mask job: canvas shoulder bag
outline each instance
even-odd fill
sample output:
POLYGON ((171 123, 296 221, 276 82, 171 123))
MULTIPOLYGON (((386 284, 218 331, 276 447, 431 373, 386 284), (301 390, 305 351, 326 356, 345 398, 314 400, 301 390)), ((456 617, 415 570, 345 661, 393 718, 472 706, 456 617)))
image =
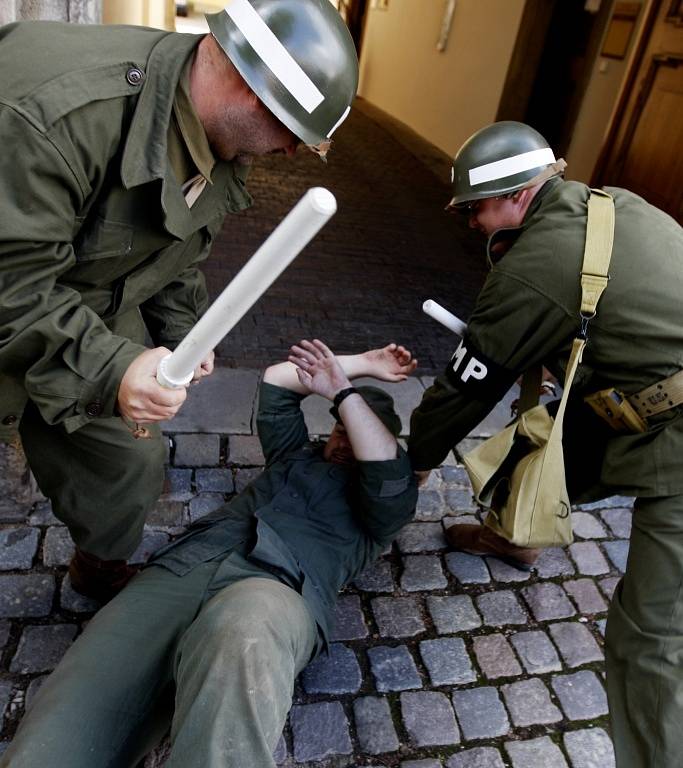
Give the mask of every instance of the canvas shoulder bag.
POLYGON ((581 277, 582 298, 580 332, 573 341, 560 404, 554 419, 545 406, 537 404, 540 387, 540 366, 525 374, 520 401, 520 415, 515 422, 464 456, 463 461, 473 486, 475 499, 489 511, 484 523, 497 533, 516 545, 524 547, 544 547, 570 544, 573 539, 569 500, 566 487, 562 441, 562 425, 569 392, 587 340, 588 323, 595 316, 597 304, 607 284, 614 232, 614 205, 611 196, 602 190, 591 190, 588 207, 586 239, 581 277))

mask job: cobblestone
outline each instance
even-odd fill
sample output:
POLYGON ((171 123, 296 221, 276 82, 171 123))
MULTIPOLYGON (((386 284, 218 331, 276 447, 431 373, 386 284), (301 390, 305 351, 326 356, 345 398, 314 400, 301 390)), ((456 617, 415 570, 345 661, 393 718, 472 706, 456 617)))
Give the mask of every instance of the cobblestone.
POLYGON ((485 560, 480 557, 461 552, 448 552, 445 557, 446 564, 448 569, 461 584, 485 584, 490 583, 491 579, 485 560))
POLYGON ((491 738, 505 735, 509 732, 510 724, 497 690, 492 687, 481 687, 453 692, 453 702, 464 740, 491 738))
POLYGON ((60 525, 61 523, 53 512, 51 502, 47 500, 43 501, 37 502, 31 513, 28 516, 27 521, 29 525, 34 526, 60 525))
POLYGON ((604 689, 596 674, 587 670, 568 675, 558 675, 553 677, 552 685, 566 716, 571 720, 587 720, 607 714, 607 701, 604 689))
POLYGON ((473 499, 471 488, 447 488, 444 495, 445 502, 449 509, 457 514, 470 513, 476 512, 477 506, 473 499))
POLYGON ((570 553, 576 564, 579 572, 583 575, 590 575, 594 576, 608 573, 610 569, 605 559, 598 546, 593 542, 577 542, 569 546, 570 553))
POLYGON ((43 544, 43 561, 45 565, 49 567, 56 566, 66 566, 70 561, 75 549, 72 539, 67 528, 63 526, 51 526, 46 532, 43 544))
POLYGON ((562 712, 552 703, 549 692, 541 680, 537 678, 528 679, 502 686, 501 691, 503 695, 513 723, 517 727, 525 727, 540 724, 550 724, 562 720, 562 712))
POLYGON ((166 470, 165 481, 163 495, 166 499, 178 501, 188 501, 192 496, 192 469, 173 468, 171 467, 166 470))
POLYGON ((294 747, 294 757, 299 762, 318 760, 337 755, 350 755, 353 750, 349 734, 349 725, 341 703, 335 701, 293 706, 290 715, 294 747))
POLYGON ((366 637, 370 633, 365 623, 360 598, 356 595, 343 595, 338 599, 335 609, 335 615, 332 630, 329 637, 333 641, 344 641, 362 639, 366 637))
POLYGON ((229 438, 228 455, 228 459, 231 464, 235 464, 243 466, 262 466, 265 462, 258 437, 254 435, 234 435, 229 438))
POLYGON ((220 436, 212 434, 179 434, 174 437, 175 449, 173 465, 179 467, 206 466, 207 467, 218 466, 220 457, 220 436))
POLYGON ((572 527, 575 536, 584 539, 601 539, 607 537, 607 533, 602 524, 598 521, 594 515, 586 512, 575 512, 572 513, 572 527))
POLYGON ((514 592, 505 590, 484 594, 476 598, 476 604, 483 617, 485 624, 492 626, 501 626, 509 624, 523 624, 527 622, 527 617, 514 592))
POLYGON ((397 647, 391 647, 379 646, 368 649, 367 653, 370 661, 370 665, 377 691, 384 693, 392 691, 402 691, 421 688, 422 682, 414 661, 407 647, 402 645, 397 647))
POLYGON ((354 583, 356 587, 362 591, 382 593, 385 592, 394 592, 395 586, 390 563, 380 559, 370 566, 357 577, 354 583))
POLYGON ((469 630, 481 626, 482 622, 470 597, 466 595, 458 595, 454 596, 431 596, 427 598, 427 607, 438 634, 450 634, 469 630))
POLYGON ((619 540, 613 541, 604 542, 603 547, 607 554, 609 559, 617 570, 621 573, 625 573, 629 546, 629 541, 625 540, 619 540))
POLYGON ((389 597, 379 597, 372 600, 372 609, 381 637, 411 637, 421 633, 425 628, 417 602, 414 597, 401 597, 397 598, 389 597))
POLYGON ((541 674, 562 669, 561 662, 553 645, 545 633, 541 631, 525 631, 513 634, 510 639, 526 670, 530 674, 541 674))
POLYGON ((563 586, 565 590, 575 602, 580 613, 585 614, 593 614, 602 612, 607 610, 607 605, 594 583, 589 578, 573 580, 564 582, 563 586))
POLYGON ((504 746, 511 760, 513 768, 567 768, 567 764, 558 746, 547 736, 526 741, 508 742, 504 746))
POLYGON ((256 468, 241 468, 243 469, 236 469, 234 481, 236 493, 241 493, 260 473, 260 469, 256 468))
POLYGON ((530 580, 531 573, 507 564, 496 558, 486 558, 486 562, 493 580, 500 583, 523 582, 530 580))
POLYGON ((405 590, 411 592, 441 589, 447 586, 447 580, 444 575, 440 560, 437 556, 427 555, 413 555, 404 557, 404 570, 401 579, 401 587, 405 590))
POLYGON ((360 688, 362 681, 362 674, 355 655, 352 650, 341 644, 334 643, 329 646, 329 654, 322 654, 306 667, 301 677, 301 681, 305 691, 311 694, 332 694, 336 695, 356 693, 360 688))
POLYGON ((444 501, 440 492, 436 490, 432 490, 420 489, 417 502, 415 519, 421 521, 440 521, 444 513, 444 501))
POLYGON ((573 575, 575 571, 574 567, 568 558, 564 550, 557 547, 547 548, 542 550, 535 565, 535 569, 539 577, 544 578, 552 578, 569 575, 573 575))
POLYGON ((602 518, 614 535, 619 538, 630 539, 632 524, 632 511, 629 509, 607 509, 600 512, 602 518))
POLYGON ((222 494, 218 493, 202 493, 191 499, 188 506, 190 522, 194 522, 204 516, 219 509, 225 505, 225 501, 222 494))
POLYGON ((563 622, 549 626, 549 631, 565 663, 570 667, 576 667, 590 662, 603 660, 603 654, 593 637, 585 625, 577 622, 563 622))
POLYGON ((402 554, 421 553, 425 551, 441 550, 447 546, 443 531, 443 527, 440 523, 432 522, 421 522, 419 523, 411 523, 405 526, 398 535, 396 540, 399 550, 402 554))
POLYGON ((356 699, 353 706, 356 730, 361 748, 364 752, 374 755, 399 750, 399 742, 393 723, 389 706, 386 698, 369 696, 356 699))
POLYGON ((534 617, 539 621, 543 621, 570 617, 576 614, 575 610, 560 586, 553 583, 542 583, 533 585, 523 589, 522 593, 534 617))
POLYGON ((420 654, 429 673, 432 685, 437 686, 469 683, 476 681, 476 675, 466 650, 464 641, 459 638, 445 638, 425 641, 420 642, 420 654))
POLYGON ((226 494, 233 493, 235 489, 232 474, 229 469, 222 469, 203 468, 195 470, 195 480, 198 493, 221 493, 226 494))
POLYGON ((16 673, 23 674, 52 671, 73 640, 78 628, 72 624, 56 624, 48 626, 28 626, 24 629, 16 652, 10 664, 10 671, 16 673))
POLYGON ((31 574, 24 575, 6 575, 0 576, 0 617, 37 617, 46 616, 50 613, 55 587, 55 581, 53 575, 31 574))
POLYGON ((473 641, 474 652, 482 672, 487 678, 492 679, 503 677, 509 677, 521 674, 521 668, 505 637, 501 634, 494 634, 475 637, 473 641))
POLYGON ((607 733, 601 728, 592 728, 564 733, 564 742, 565 748, 570 758, 572 768, 615 768, 615 760, 613 746, 607 733))
POLYGON ((0 571, 19 570, 27 570, 31 568, 36 553, 38 548, 39 532, 35 529, 24 526, 8 528, 0 531, 0 571))
POLYGON ((438 692, 407 692, 400 695, 402 718, 412 742, 419 747, 457 744, 459 740, 459 734, 452 708, 446 695, 438 692))
POLYGON ((476 748, 467 750, 450 757, 446 763, 446 768, 505 768, 500 754, 497 749, 490 747, 478 747, 476 748))
POLYGON ((620 577, 607 577, 600 580, 599 583, 600 587, 608 600, 611 600, 615 590, 620 580, 620 577))

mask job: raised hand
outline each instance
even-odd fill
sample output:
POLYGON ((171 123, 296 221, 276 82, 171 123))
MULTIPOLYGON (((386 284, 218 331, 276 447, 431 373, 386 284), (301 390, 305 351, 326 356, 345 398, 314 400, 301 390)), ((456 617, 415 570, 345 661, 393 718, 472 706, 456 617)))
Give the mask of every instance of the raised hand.
POLYGON ((417 368, 417 360, 412 358, 411 352, 403 346, 391 343, 382 348, 370 350, 361 355, 368 369, 363 374, 390 382, 398 382, 403 381, 417 368))
POLYGON ((296 373, 300 384, 312 393, 318 394, 330 400, 343 388, 351 386, 349 379, 332 351, 321 340, 315 339, 313 341, 303 340, 298 344, 291 347, 288 360, 296 366, 296 373))

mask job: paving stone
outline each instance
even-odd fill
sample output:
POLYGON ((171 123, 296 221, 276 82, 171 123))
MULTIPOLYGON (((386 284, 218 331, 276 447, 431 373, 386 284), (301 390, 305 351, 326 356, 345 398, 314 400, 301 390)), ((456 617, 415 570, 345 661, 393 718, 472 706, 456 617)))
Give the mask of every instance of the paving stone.
POLYGON ((62 524, 54 514, 52 508, 51 502, 48 499, 37 503, 27 518, 27 522, 32 526, 45 526, 58 525, 62 524))
POLYGON ((8 681, 0 681, 0 724, 1 724, 8 705, 11 697, 12 683, 8 681))
POLYGON ((604 541, 603 547, 607 554, 609 559, 619 572, 624 573, 626 569, 629 546, 629 540, 604 541))
POLYGON ((257 466, 262 467, 265 463, 265 459, 259 438, 251 435, 230 435, 228 445, 228 460, 231 464, 235 464, 243 466, 257 466))
POLYGON ((609 509, 600 511, 601 517, 608 526, 614 535, 620 538, 629 539, 632 527, 632 509, 609 509))
POLYGON ((192 487, 192 470, 188 469, 168 467, 166 470, 165 482, 162 496, 168 500, 183 501, 187 501, 193 496, 192 487))
POLYGON ((62 582, 60 598, 60 604, 63 609, 75 613, 93 613, 99 609, 100 603, 93 599, 82 595, 74 590, 71 585, 70 578, 68 572, 62 582))
POLYGON ((229 469, 223 468, 200 468, 195 471, 195 481, 198 493, 221 493, 226 494, 233 493, 235 489, 232 473, 229 469))
POLYGON ((510 728, 508 717, 496 689, 492 687, 479 687, 471 689, 453 692, 453 702, 463 737, 466 741, 474 739, 489 738, 506 735, 510 728))
POLYGON ((235 489, 236 493, 240 493, 254 480, 261 474, 262 470, 257 468, 241 468, 236 470, 235 475, 235 489))
POLYGON ((608 564, 598 546, 593 542, 574 542, 569 548, 572 557, 577 566, 579 573, 591 576, 604 574, 608 573, 610 569, 608 564))
POLYGON ((174 436, 175 450, 173 463, 175 467, 218 466, 220 461, 220 436, 216 434, 178 434, 174 436))
POLYGON ((443 483, 448 486, 459 486, 465 488, 470 488, 470 481, 465 467, 461 465, 455 466, 443 466, 438 470, 441 476, 443 483))
POLYGON ((477 679, 463 640, 459 638, 443 638, 423 641, 419 645, 422 658, 430 676, 431 681, 433 686, 460 684, 473 682, 477 679))
POLYGON ((470 597, 466 595, 457 595, 455 596, 428 596, 427 601, 428 609, 438 634, 449 634, 469 630, 481 626, 481 620, 470 597))
POLYGON ((24 628, 15 654, 10 665, 10 672, 22 674, 51 671, 56 665, 73 641, 77 631, 77 626, 73 624, 58 624, 46 626, 28 626, 24 628))
POLYGON ((372 609, 381 637, 412 637, 424 631, 425 627, 416 599, 412 597, 378 597, 371 601, 372 609))
POLYGON ((611 600, 615 590, 621 579, 620 577, 607 577, 599 580, 600 587, 607 598, 611 600))
POLYGON ((6 575, 0 576, 0 617, 31 617, 46 616, 50 613, 55 587, 55 580, 52 575, 44 574, 23 574, 21 575, 6 575))
POLYGON ((354 583, 357 588, 363 591, 372 592, 393 592, 395 588, 394 580, 392 575, 390 563, 384 560, 378 560, 366 569, 355 579, 354 583))
POLYGON ((590 662, 603 660, 604 656, 592 635, 585 625, 578 622, 564 622, 556 624, 549 625, 549 631, 562 656, 565 663, 570 667, 576 667, 590 662))
POLYGON ((573 511, 571 516, 572 520, 572 528, 575 536, 584 539, 599 539, 608 537, 607 532, 603 526, 593 514, 586 512, 573 511))
POLYGON ((4 620, 0 620, 0 655, 9 638, 11 624, 8 621, 4 620))
POLYGON ((572 768, 615 768, 615 757, 612 743, 607 733, 601 728, 591 728, 564 733, 564 745, 569 756, 572 768))
POLYGON ((63 526, 51 526, 46 532, 43 544, 43 563, 49 567, 68 565, 75 551, 75 546, 67 528, 63 526))
POLYGON ((432 555, 408 555, 403 560, 404 569, 401 579, 401 588, 409 592, 442 589, 446 587, 448 583, 443 571, 439 557, 432 555))
POLYGON ((322 654, 307 666, 302 673, 301 680, 304 690, 310 694, 331 694, 335 695, 357 693, 362 683, 362 674, 355 655, 351 649, 339 643, 332 643, 329 647, 329 654, 322 654))
POLYGON ((371 670, 375 680, 375 687, 380 693, 422 688, 422 682, 414 661, 406 646, 402 645, 397 647, 378 646, 368 649, 367 654, 370 661, 371 670))
POLYGON ((202 493, 190 500, 188 507, 190 521, 193 522, 223 507, 226 503, 222 494, 218 493, 202 493))
POLYGON ((437 490, 426 490, 422 487, 419 491, 417 504, 416 508, 415 519, 419 521, 440 521, 443 516, 447 512, 442 494, 437 490))
POLYGON ((560 585, 553 583, 538 583, 522 589, 522 593, 534 617, 539 621, 563 618, 574 616, 576 612, 560 585))
POLYGON ((481 521, 473 514, 460 514, 456 516, 447 516, 442 519, 442 524, 446 530, 447 529, 454 525, 461 525, 465 524, 470 525, 482 525, 481 521))
POLYGON ((505 748, 511 760, 513 768, 567 768, 567 763, 558 746, 547 736, 525 741, 505 742, 505 748))
POLYGON ((575 573, 575 568, 568 558, 564 550, 559 547, 549 547, 542 550, 535 564, 535 569, 538 575, 542 578, 553 578, 561 576, 572 575, 575 573))
POLYGON ((169 542, 169 536, 166 532, 151 530, 145 530, 143 534, 143 539, 138 547, 129 559, 129 563, 137 565, 146 563, 156 551, 169 542))
POLYGON ((401 768, 442 768, 442 764, 440 760, 428 758, 423 760, 417 760, 401 761, 401 768))
POLYGON ((597 588, 592 580, 586 578, 566 581, 563 584, 564 589, 573 599, 577 606, 580 613, 585 614, 593 614, 602 612, 607 609, 607 605, 597 588))
POLYGON ((505 768, 500 754, 498 750, 492 747, 479 747, 461 752, 450 757, 446 764, 446 768, 505 768))
POLYGON ((30 507, 27 503, 18 501, 14 499, 2 496, 0 499, 0 523, 25 523, 30 507))
POLYGON ((538 724, 550 724, 562 720, 563 716, 559 709, 552 703, 549 692, 541 680, 537 678, 527 679, 501 686, 501 690, 513 723, 517 727, 526 727, 538 724))
POLYGON ((165 498, 159 498, 148 514, 146 522, 148 526, 161 526, 169 528, 174 528, 183 525, 184 521, 184 511, 185 507, 184 502, 165 498))
POLYGON ((502 677, 508 677, 521 674, 522 670, 513 652, 504 636, 497 633, 489 635, 480 636, 473 638, 473 648, 480 668, 485 677, 492 679, 502 677))
POLYGON ((528 581, 531 575, 531 571, 525 571, 510 565, 496 558, 487 557, 485 559, 492 577, 494 581, 504 583, 528 581))
POLYGON ((633 504, 633 498, 624 496, 611 496, 597 501, 584 504, 577 505, 575 509, 586 511, 590 511, 601 510, 611 508, 631 508, 633 504))
POLYGON ((349 734, 349 725, 341 703, 337 701, 293 706, 290 713, 294 750, 294 757, 297 762, 315 761, 334 756, 351 754, 353 750, 349 734))
POLYGON ((490 583, 491 579, 485 560, 481 557, 461 552, 448 552, 445 556, 446 565, 448 569, 461 584, 483 584, 490 583))
POLYGON ((451 511, 459 514, 466 513, 472 513, 477 511, 477 505, 473 498, 473 493, 471 487, 467 488, 446 488, 444 495, 445 503, 451 511))
POLYGON ((31 705, 36 695, 49 676, 48 673, 32 679, 26 690, 25 699, 25 708, 28 709, 31 705))
POLYGON ((447 544, 443 531, 442 524, 435 522, 421 522, 417 523, 410 523, 404 527, 398 535, 396 539, 399 550, 402 554, 419 553, 436 550, 445 549, 447 544))
POLYGON ((0 529, 0 571, 13 570, 26 570, 31 568, 38 547, 39 537, 39 530, 26 526, 0 529))
POLYGON ((552 685, 566 716, 571 720, 579 720, 590 719, 608 714, 607 701, 604 689, 598 677, 591 671, 586 670, 563 676, 557 675, 552 678, 552 685))
POLYGON ((403 722, 412 742, 418 747, 458 744, 460 739, 453 710, 447 696, 443 693, 422 691, 401 693, 400 698, 403 722))
POLYGON ((374 755, 399 750, 399 741, 393 723, 390 709, 386 698, 368 696, 355 699, 353 703, 354 716, 356 727, 356 732, 361 750, 365 753, 374 755))
POLYGON ((514 593, 507 590, 482 594, 476 598, 476 604, 483 617, 484 623, 490 626, 501 626, 509 624, 526 624, 527 616, 514 593))
POLYGON ((599 631, 603 638, 605 637, 606 627, 607 621, 606 619, 602 619, 595 622, 595 623, 599 631))
POLYGON ((545 633, 541 631, 525 631, 511 635, 510 640, 522 662, 526 671, 531 674, 542 674, 553 671, 561 670, 561 662, 553 645, 545 633))
POLYGON ((365 622, 359 596, 355 595, 343 595, 338 598, 335 607, 335 611, 330 638, 333 641, 362 639, 368 636, 369 632, 365 622))

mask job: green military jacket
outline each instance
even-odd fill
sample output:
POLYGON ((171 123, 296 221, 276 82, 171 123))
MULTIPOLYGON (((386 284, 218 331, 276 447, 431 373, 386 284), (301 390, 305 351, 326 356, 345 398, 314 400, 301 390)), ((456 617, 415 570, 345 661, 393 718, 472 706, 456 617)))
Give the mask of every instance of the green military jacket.
MULTIPOLYGON (((489 242, 490 271, 470 319, 465 339, 444 372, 427 391, 412 417, 409 453, 417 470, 437 466, 453 446, 466 436, 485 416, 523 371, 542 362, 562 381, 572 339, 579 333, 580 273, 584 249, 589 188, 579 183, 554 179, 546 183, 532 203, 520 229, 495 232, 489 242), (491 248, 503 238, 513 244, 497 262, 491 248)), ((673 219, 630 192, 617 188, 606 190, 613 194, 616 212, 615 236, 608 283, 589 328, 588 342, 570 398, 579 414, 583 395, 611 386, 631 395, 683 368, 683 230, 673 219)), ((598 474, 599 483, 614 492, 635 495, 662 495, 683 493, 683 418, 681 406, 651 419, 645 434, 623 435, 609 433, 598 474)), ((587 433, 578 436, 576 451, 586 451, 595 436, 587 433)), ((568 412, 565 427, 573 419, 568 412)))
POLYGON ((190 210, 167 157, 167 135, 178 80, 201 37, 134 27, 92 27, 46 22, 26 22, 0 27, 0 138, 4 147, 0 158, 0 437, 10 437, 28 396, 37 404, 45 421, 73 430, 95 417, 113 415, 121 376, 141 350, 140 316, 156 345, 176 346, 207 305, 206 287, 197 265, 205 257, 226 213, 249 206, 244 167, 225 162, 216 164, 208 186, 190 210))
POLYGON ((186 536, 157 552, 150 562, 182 575, 200 563, 217 558, 229 558, 236 550, 239 555, 234 572, 240 575, 257 575, 248 571, 251 566, 263 569, 299 591, 306 600, 324 639, 328 636, 339 590, 363 571, 412 517, 417 499, 416 482, 406 453, 399 446, 396 460, 364 461, 351 468, 324 461, 321 444, 310 443, 300 404, 303 397, 287 389, 265 383, 261 387, 257 420, 258 433, 266 460, 265 470, 241 493, 222 508, 201 519, 190 528, 186 536))

